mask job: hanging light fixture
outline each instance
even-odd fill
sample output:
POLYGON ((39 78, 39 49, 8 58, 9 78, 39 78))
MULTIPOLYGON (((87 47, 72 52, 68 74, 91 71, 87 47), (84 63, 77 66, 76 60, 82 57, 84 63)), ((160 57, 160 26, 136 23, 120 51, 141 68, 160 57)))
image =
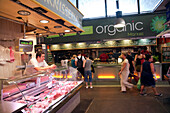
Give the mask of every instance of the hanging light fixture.
POLYGON ((125 21, 122 17, 121 19, 122 15, 122 11, 119 11, 119 0, 116 0, 116 4, 118 11, 116 13, 116 18, 114 23, 114 27, 117 28, 121 28, 125 26, 125 21))
POLYGON ((114 27, 117 28, 121 28, 125 26, 125 22, 123 18, 116 18, 115 24, 114 27))

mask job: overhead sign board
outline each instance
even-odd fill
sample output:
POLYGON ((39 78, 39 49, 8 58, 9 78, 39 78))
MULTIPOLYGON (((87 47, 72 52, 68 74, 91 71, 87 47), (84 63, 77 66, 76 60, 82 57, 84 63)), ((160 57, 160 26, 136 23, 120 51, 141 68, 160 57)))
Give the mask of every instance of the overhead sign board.
POLYGON ((116 18, 114 17, 110 18, 106 18, 94 19, 83 20, 83 27, 85 32, 81 33, 81 35, 68 36, 64 37, 56 37, 58 38, 51 37, 51 39, 46 39, 46 43, 50 44, 59 43, 65 43, 77 41, 77 42, 86 41, 97 41, 109 39, 134 39, 136 38, 137 39, 141 37, 153 38, 161 32, 167 28, 167 27, 163 25, 166 21, 166 15, 165 13, 161 13, 159 14, 147 14, 135 15, 127 16, 123 17, 126 23, 125 27, 118 29, 119 28, 114 28, 114 22, 116 18))
POLYGON ((58 15, 74 25, 82 29, 82 21, 83 15, 69 2, 67 1, 69 0, 32 0, 36 2, 37 2, 43 6, 44 7, 48 9, 58 15))

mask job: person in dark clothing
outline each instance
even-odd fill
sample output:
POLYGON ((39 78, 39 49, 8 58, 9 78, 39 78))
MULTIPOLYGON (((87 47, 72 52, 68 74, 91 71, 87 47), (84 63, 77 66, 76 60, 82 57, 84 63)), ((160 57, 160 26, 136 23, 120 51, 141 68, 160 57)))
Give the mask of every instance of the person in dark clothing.
POLYGON ((153 91, 156 97, 157 96, 162 96, 162 94, 159 94, 156 89, 155 84, 156 77, 154 69, 154 64, 150 62, 154 61, 153 60, 152 56, 150 55, 146 55, 145 61, 146 60, 143 64, 141 68, 141 89, 140 94, 142 95, 146 95, 143 91, 145 86, 152 86, 153 91), (153 75, 155 77, 155 81, 153 77, 153 75))
POLYGON ((84 71, 83 64, 85 60, 84 56, 81 55, 81 52, 78 52, 78 55, 75 59, 75 66, 77 66, 77 69, 82 75, 84 78, 84 71))
POLYGON ((144 57, 145 59, 145 56, 141 54, 141 51, 139 49, 138 52, 135 56, 135 59, 134 60, 136 64, 136 69, 138 76, 139 77, 140 77, 140 73, 141 65, 141 61, 144 57))
POLYGON ((127 58, 130 65, 129 69, 130 73, 129 72, 130 82, 132 81, 132 75, 134 75, 135 68, 134 59, 131 55, 131 53, 132 52, 128 51, 127 55, 126 59, 127 58))
POLYGON ((150 52, 148 51, 146 46, 144 46, 142 52, 141 50, 141 54, 146 55, 146 54, 150 54, 150 52))

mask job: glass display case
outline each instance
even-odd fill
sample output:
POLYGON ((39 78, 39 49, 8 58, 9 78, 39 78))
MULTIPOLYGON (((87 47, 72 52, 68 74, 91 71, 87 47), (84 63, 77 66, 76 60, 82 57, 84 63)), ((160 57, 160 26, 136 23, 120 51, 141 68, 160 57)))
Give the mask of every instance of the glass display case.
MULTIPOLYGON (((83 82, 77 71, 78 70, 71 67, 67 68, 59 67, 61 68, 57 68, 54 70, 46 72, 39 72, 29 76, 15 77, 13 77, 5 79, 1 79, 1 104, 2 102, 9 103, 14 107, 15 103, 17 104, 21 104, 21 107, 17 108, 13 111, 11 112, 16 112, 20 111, 24 113, 44 113, 49 112, 47 113, 54 112, 72 112, 72 111, 80 102, 80 95, 79 91, 82 86, 83 82), (8 84, 6 85, 3 84, 8 84)), ((1 107, 0 109, 1 113, 6 112, 3 110, 4 106, 0 106, 1 107)))

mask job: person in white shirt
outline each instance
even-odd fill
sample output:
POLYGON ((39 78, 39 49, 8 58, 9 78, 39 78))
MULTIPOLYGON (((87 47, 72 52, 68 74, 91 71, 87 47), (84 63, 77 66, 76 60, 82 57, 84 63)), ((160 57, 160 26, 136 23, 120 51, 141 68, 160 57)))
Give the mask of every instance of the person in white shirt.
POLYGON ((56 65, 52 64, 54 65, 49 66, 44 59, 45 59, 45 53, 41 51, 38 51, 36 54, 36 58, 33 58, 28 62, 28 66, 26 68, 24 73, 27 75, 30 75, 39 71, 41 71, 51 69, 55 69, 56 67, 56 65))
POLYGON ((65 58, 67 57, 65 56, 64 55, 61 61, 61 66, 68 68, 68 64, 69 60, 65 58))
POLYGON ((68 64, 69 60, 65 58, 67 57, 64 55, 61 61, 61 66, 66 68, 66 70, 62 70, 61 73, 63 74, 63 78, 66 76, 67 79, 68 69, 68 64))
POLYGON ((126 54, 124 53, 122 53, 120 57, 121 58, 125 61, 122 62, 121 71, 119 73, 121 79, 120 84, 121 82, 121 91, 122 93, 126 93, 126 87, 130 88, 134 87, 132 86, 134 85, 128 82, 129 68, 129 64, 127 59, 126 58, 126 54))

